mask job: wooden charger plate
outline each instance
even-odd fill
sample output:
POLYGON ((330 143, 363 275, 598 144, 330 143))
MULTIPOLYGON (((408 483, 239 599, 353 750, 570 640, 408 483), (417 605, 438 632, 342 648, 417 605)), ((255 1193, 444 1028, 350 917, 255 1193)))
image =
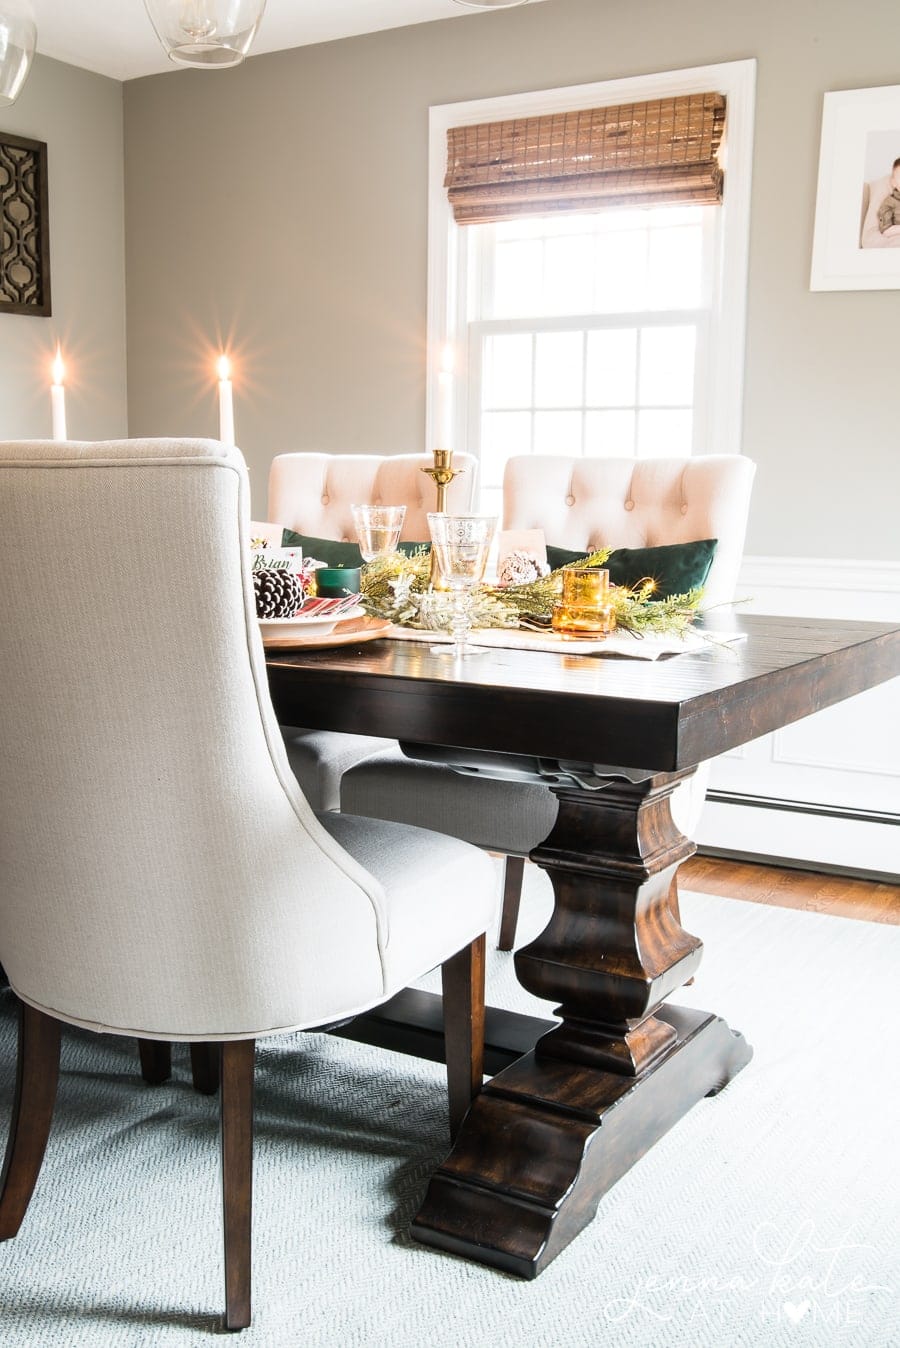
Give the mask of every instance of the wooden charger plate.
POLYGON ((289 636, 280 636, 273 634, 264 634, 263 639, 264 649, 304 649, 327 648, 374 640, 387 634, 392 625, 388 620, 371 617, 366 615, 341 621, 328 633, 312 633, 307 636, 296 634, 289 636))

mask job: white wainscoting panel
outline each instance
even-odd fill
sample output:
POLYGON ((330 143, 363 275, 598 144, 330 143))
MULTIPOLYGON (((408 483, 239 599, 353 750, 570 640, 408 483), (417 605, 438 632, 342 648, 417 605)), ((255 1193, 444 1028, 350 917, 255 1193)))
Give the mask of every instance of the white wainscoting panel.
MULTIPOLYGON (((763 856, 858 873, 870 872, 900 880, 900 680, 894 680, 787 727, 717 759, 712 766, 709 793, 697 834, 699 843, 708 850, 763 856)), ((803 617, 828 617, 900 622, 900 563, 869 563, 850 560, 747 557, 736 589, 744 612, 803 617)))

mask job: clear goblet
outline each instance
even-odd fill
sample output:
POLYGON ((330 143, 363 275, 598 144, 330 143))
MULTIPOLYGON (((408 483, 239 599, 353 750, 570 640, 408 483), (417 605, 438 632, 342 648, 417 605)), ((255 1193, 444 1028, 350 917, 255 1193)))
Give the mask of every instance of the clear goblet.
MULTIPOLYGON (((449 651, 455 659, 481 651, 467 643, 472 621, 472 593, 482 580, 496 524, 495 516, 455 515, 428 513, 427 520, 442 582, 453 594, 453 610, 451 632, 453 644, 449 651)), ((447 654, 448 647, 431 648, 438 653, 447 654)))
POLYGON ((406 511, 406 505, 390 506, 352 505, 351 509, 357 533, 361 555, 365 561, 370 562, 380 557, 386 556, 396 551, 406 511))

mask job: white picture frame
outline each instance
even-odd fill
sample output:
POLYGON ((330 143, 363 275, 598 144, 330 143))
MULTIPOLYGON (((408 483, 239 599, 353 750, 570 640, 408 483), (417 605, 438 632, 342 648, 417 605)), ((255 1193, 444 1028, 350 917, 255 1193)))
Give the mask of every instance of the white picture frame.
MULTIPOLYGON (((882 229, 877 215, 900 180, 900 168, 894 176, 893 161, 900 158, 900 85, 826 93, 824 100, 810 290, 900 289, 900 209, 897 214, 898 223, 882 229)), ((889 202, 882 220, 893 212, 893 202, 889 202)))

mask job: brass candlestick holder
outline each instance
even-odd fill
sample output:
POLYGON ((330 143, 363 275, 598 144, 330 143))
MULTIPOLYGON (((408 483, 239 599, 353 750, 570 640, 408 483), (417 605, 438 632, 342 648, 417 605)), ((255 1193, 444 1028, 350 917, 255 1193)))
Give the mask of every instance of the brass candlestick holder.
MULTIPOLYGON (((453 450, 435 449, 433 453, 434 464, 430 467, 422 467, 422 471, 432 478, 436 488, 436 504, 435 509, 437 513, 445 513, 447 488, 453 480, 465 470, 454 470, 452 466, 453 450)), ((442 589, 440 573, 435 550, 432 544, 429 583, 432 589, 442 589)))

